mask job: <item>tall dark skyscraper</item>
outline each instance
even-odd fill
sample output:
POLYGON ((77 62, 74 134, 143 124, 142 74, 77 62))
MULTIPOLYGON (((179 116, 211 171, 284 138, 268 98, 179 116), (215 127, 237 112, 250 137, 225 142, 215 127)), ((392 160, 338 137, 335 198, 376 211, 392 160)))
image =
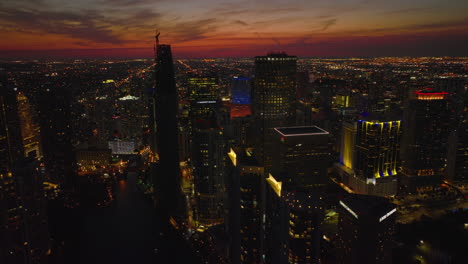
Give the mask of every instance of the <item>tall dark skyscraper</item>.
POLYGON ((218 80, 216 76, 200 74, 188 77, 188 97, 190 104, 189 118, 190 128, 190 136, 191 162, 193 170, 194 184, 196 202, 195 211, 195 218, 198 226, 208 227, 225 222, 224 221, 225 204, 226 192, 224 163, 227 150, 225 142, 223 129, 218 120, 216 114, 219 113, 219 101, 220 101, 218 80))
POLYGON ((178 96, 175 81, 174 69, 170 45, 159 44, 159 33, 156 37, 155 79, 155 88, 153 96, 155 104, 156 138, 157 149, 159 156, 159 165, 156 177, 156 187, 158 198, 158 206, 163 207, 164 210, 171 215, 177 214, 180 207, 179 203, 181 203, 179 155, 178 142, 178 125, 177 121, 178 105, 178 96))
POLYGON ((44 160, 47 172, 46 179, 50 181, 69 188, 75 184, 75 160, 73 152, 72 139, 71 116, 71 92, 67 86, 62 86, 59 79, 44 85, 38 96, 39 121, 41 129, 41 137, 43 144, 43 148, 44 160))
POLYGON ((5 173, 0 173, 0 263, 41 263, 47 254, 50 254, 50 245, 46 213, 46 207, 43 189, 43 176, 38 168, 38 162, 32 158, 19 160, 14 164, 11 172, 5 173))
POLYGON ((298 184, 280 181, 270 174, 266 180, 266 184, 265 229, 266 263, 276 263, 280 264, 287 263, 319 263, 321 232, 320 227, 323 220, 323 197, 322 193, 313 189, 304 188, 298 184))
POLYGON ((31 143, 38 140, 30 140, 21 128, 24 124, 20 117, 17 97, 18 91, 4 77, 0 81, 0 263, 36 263, 45 256, 49 248, 49 240, 45 210, 45 203, 43 191, 43 176, 38 168, 38 162, 33 158, 25 159, 24 146, 25 141, 31 143))
POLYGON ((232 165, 228 166, 229 190, 229 219, 228 224, 229 234, 231 238, 231 263, 265 263, 264 216, 263 218, 265 200, 263 196, 266 183, 264 179, 264 168, 258 164, 256 160, 252 155, 251 150, 240 147, 235 147, 230 149, 228 155, 232 165))
POLYGON ((328 144, 329 132, 315 126, 306 127, 286 127, 274 128, 275 134, 275 152, 273 156, 273 162, 272 171, 266 179, 267 186, 266 191, 266 227, 267 263, 287 263, 303 263, 318 263, 320 252, 320 227, 324 214, 323 191, 328 182, 327 171, 330 158, 330 153, 328 144))
POLYGON ((468 184, 468 123, 468 92, 466 87, 465 89, 465 80, 462 78, 458 78, 441 78, 436 80, 435 85, 441 90, 447 91, 451 94, 449 95, 454 106, 455 116, 455 128, 451 130, 449 141, 449 150, 446 173, 446 179, 458 185, 464 185, 468 184))
POLYGON ((224 207, 226 195, 225 174, 224 165, 227 152, 223 132, 218 125, 215 119, 200 119, 193 124, 191 153, 192 158, 194 181, 194 187, 196 195, 196 218, 197 224, 207 227, 224 222, 224 207))
POLYGON ((18 107, 16 97, 16 92, 11 83, 7 79, 4 75, 0 80, 0 172, 10 171, 14 162, 22 158, 24 154, 22 138, 21 136, 20 121, 18 114, 18 107))
POLYGON ((253 94, 253 113, 256 119, 258 134, 256 154, 259 158, 259 161, 263 162, 267 170, 272 166, 270 156, 273 151, 273 140, 275 134, 273 127, 282 127, 295 125, 296 78, 297 66, 297 57, 288 55, 284 53, 273 53, 266 56, 259 56, 255 58, 255 78, 253 94))
POLYGON ((390 263, 391 249, 391 244, 394 233, 394 228, 396 216, 396 206, 388 201, 386 198, 374 196, 352 194, 339 201, 338 211, 339 213, 338 233, 339 239, 339 247, 341 251, 339 263, 343 264, 374 263, 390 263))
POLYGON ((436 92, 428 89, 414 92, 405 105, 403 121, 403 130, 401 150, 402 168, 401 184, 410 192, 423 188, 429 187, 439 184, 445 172, 447 162, 449 134, 453 127, 453 114, 447 92, 436 92))
POLYGON ((283 182, 291 182, 303 188, 322 186, 326 184, 328 180, 327 173, 328 164, 330 160, 330 153, 328 145, 329 132, 326 131, 316 126, 307 126, 305 127, 287 127, 273 128, 276 134, 275 142, 275 151, 272 155, 273 159, 272 173, 283 182))

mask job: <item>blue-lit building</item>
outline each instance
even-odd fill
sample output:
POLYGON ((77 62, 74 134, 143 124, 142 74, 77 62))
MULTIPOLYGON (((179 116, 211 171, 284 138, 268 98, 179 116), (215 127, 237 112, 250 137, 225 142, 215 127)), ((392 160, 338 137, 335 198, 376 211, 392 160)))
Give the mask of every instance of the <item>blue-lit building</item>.
POLYGON ((231 102, 234 104, 250 104, 251 102, 251 82, 250 78, 244 77, 233 77, 231 88, 231 102))

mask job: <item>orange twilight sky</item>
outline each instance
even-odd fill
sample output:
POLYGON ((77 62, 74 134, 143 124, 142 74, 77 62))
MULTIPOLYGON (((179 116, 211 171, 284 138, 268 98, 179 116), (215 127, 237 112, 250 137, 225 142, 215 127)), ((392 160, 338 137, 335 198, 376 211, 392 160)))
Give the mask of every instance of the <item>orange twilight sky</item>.
POLYGON ((468 56, 468 1, 464 0, 315 0, 113 0, 2 0, 0 6, 0 58, 29 57, 152 57, 153 36, 155 28, 161 31, 161 42, 171 44, 176 57, 199 57, 252 56, 280 50, 299 56, 468 56))

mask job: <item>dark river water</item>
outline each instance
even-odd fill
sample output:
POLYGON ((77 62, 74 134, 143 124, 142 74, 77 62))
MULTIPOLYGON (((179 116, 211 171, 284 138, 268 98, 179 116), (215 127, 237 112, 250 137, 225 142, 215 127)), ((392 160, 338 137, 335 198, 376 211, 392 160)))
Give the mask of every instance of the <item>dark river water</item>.
POLYGON ((74 227, 65 242, 66 243, 64 257, 65 263, 136 263, 198 263, 186 241, 171 228, 159 218, 149 199, 144 196, 136 186, 136 176, 129 175, 128 179, 117 182, 114 203, 108 207, 102 208, 80 209, 78 213, 74 213, 67 218, 74 227))

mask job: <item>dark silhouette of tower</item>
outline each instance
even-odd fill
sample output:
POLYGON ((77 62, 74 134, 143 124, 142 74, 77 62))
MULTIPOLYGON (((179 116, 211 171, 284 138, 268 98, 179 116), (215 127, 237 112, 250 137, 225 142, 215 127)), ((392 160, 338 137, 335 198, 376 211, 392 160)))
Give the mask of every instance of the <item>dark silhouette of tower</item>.
POLYGON ((41 136, 43 144, 43 148, 44 160, 47 171, 47 179, 53 182, 69 188, 76 187, 75 168, 75 159, 73 153, 71 119, 71 99, 69 87, 64 86, 57 80, 46 84, 43 89, 38 95, 39 122, 41 129, 41 136))
POLYGON ((345 264, 360 263, 388 263, 391 258, 392 244, 393 237, 395 232, 396 206, 383 197, 352 194, 339 200, 339 204, 337 210, 339 214, 338 229, 338 233, 339 263, 345 264))
POLYGON ((33 158, 25 159, 21 126, 21 121, 18 111, 17 90, 11 82, 4 76, 0 76, 0 263, 38 263, 41 258, 45 256, 49 248, 49 239, 47 227, 47 220, 45 214, 45 202, 43 192, 43 176, 38 168, 38 162, 33 158))
POLYGON ((159 156, 159 164, 155 179, 157 194, 158 207, 162 210, 163 213, 173 216, 179 212, 180 190, 180 175, 178 145, 178 126, 177 122, 178 100, 171 49, 170 45, 159 45, 159 33, 155 35, 156 41, 155 51, 156 55, 155 60, 155 87, 153 95, 155 106, 154 110, 156 126, 155 136, 156 140, 156 145, 159 156))
POLYGON ((440 92, 435 92, 430 89, 413 92, 410 99, 406 102, 403 121, 403 135, 401 147, 402 167, 401 184, 403 188, 410 192, 434 187, 439 185, 446 170, 449 136, 454 127, 453 107, 448 98, 449 93, 444 91, 440 92))
POLYGON ((17 112, 18 107, 16 99, 16 94, 12 85, 7 79, 6 76, 0 76, 0 173, 11 170, 12 164, 22 158, 24 154, 21 135, 20 124, 20 120, 17 112))

